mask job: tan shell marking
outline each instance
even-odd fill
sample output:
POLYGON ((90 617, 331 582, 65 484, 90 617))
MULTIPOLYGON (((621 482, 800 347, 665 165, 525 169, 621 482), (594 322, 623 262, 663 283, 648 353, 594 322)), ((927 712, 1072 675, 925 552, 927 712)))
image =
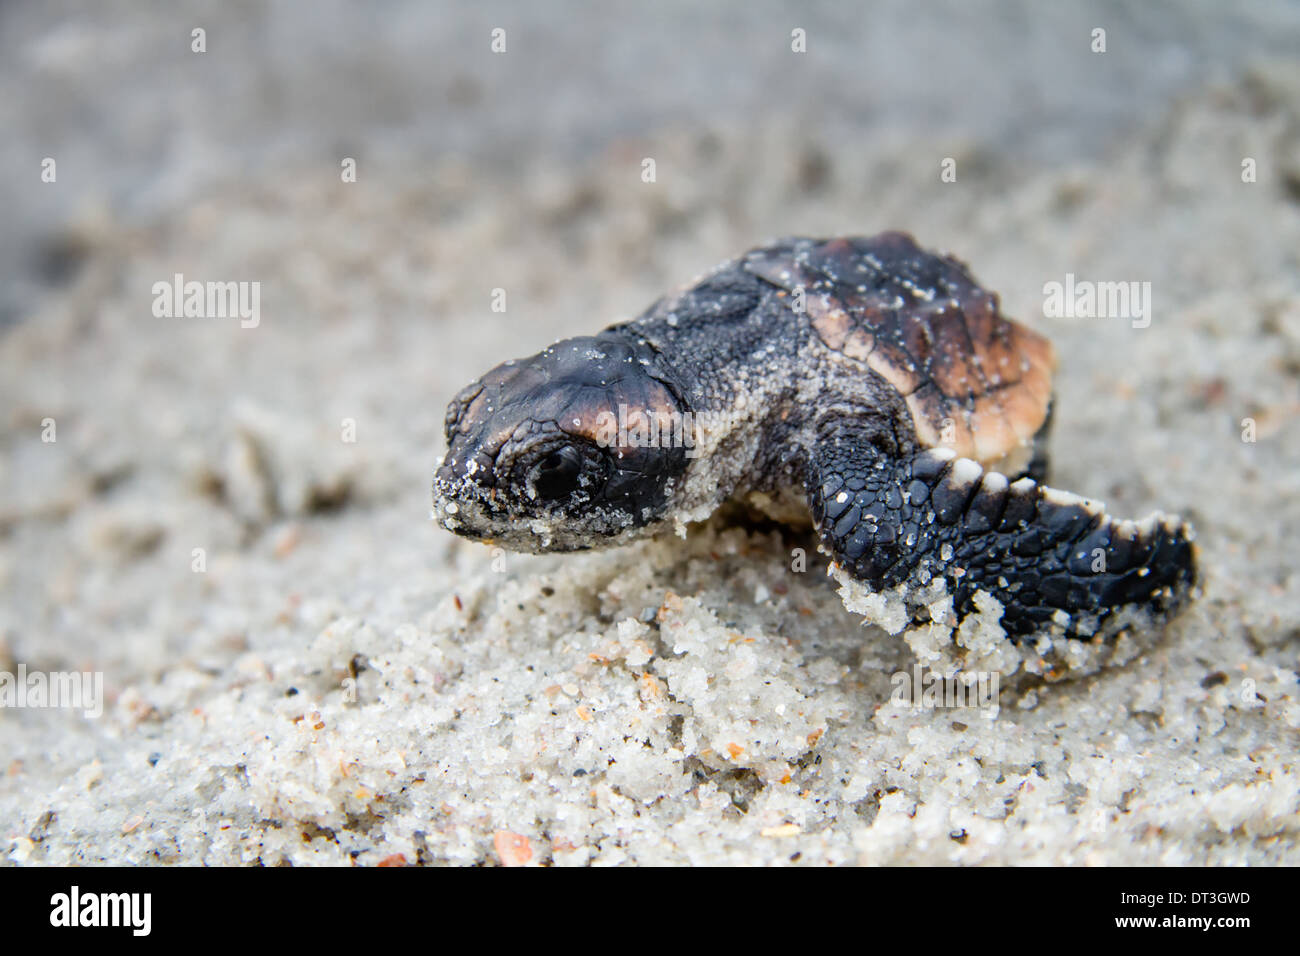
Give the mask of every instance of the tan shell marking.
POLYGON ((832 303, 829 294, 815 294, 806 297, 805 306, 813 327, 821 338, 828 346, 837 351, 842 350, 845 342, 854 325, 853 321, 843 309, 832 303))
POLYGON ((811 326, 829 349, 864 364, 900 392, 911 412, 919 442, 925 446, 943 446, 987 465, 1019 454, 1046 421, 1056 360, 1052 344, 1036 332, 1000 315, 996 296, 976 286, 958 262, 948 259, 963 290, 957 301, 921 290, 901 304, 852 284, 862 259, 919 251, 909 237, 894 234, 863 241, 839 239, 808 249, 799 257, 768 251, 747 260, 748 270, 788 290, 804 289, 811 326))

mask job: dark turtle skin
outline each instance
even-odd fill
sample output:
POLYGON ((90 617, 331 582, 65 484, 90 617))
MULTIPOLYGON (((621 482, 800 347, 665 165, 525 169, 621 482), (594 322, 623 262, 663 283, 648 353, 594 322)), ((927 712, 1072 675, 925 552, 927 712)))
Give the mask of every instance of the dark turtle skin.
POLYGON ((1002 603, 1004 629, 1014 640, 1054 625, 1079 638, 1104 633, 1122 608, 1173 611, 1196 580, 1191 528, 1175 518, 1154 515, 1141 522, 1115 520, 1099 504, 1046 486, 1045 438, 1050 419, 1054 351, 1044 338, 1001 315, 997 296, 981 288, 960 261, 923 250, 906 234, 888 233, 869 238, 785 239, 751 251, 651 306, 642 316, 591 335, 562 341, 527 359, 504 363, 456 395, 446 414, 447 451, 433 477, 434 517, 452 532, 524 552, 606 547, 706 518, 728 499, 738 499, 780 521, 813 526, 836 567, 870 588, 922 587, 944 578, 959 618, 972 611, 975 592, 986 591, 1002 603))

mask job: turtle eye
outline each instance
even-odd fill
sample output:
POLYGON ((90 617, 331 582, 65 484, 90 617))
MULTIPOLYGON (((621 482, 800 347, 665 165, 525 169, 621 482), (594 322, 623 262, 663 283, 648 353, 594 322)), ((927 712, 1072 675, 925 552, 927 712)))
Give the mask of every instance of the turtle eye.
POLYGON ((537 496, 544 500, 553 501, 565 498, 577 490, 583 466, 583 457, 579 450, 571 445, 565 445, 549 453, 538 465, 533 484, 537 496))

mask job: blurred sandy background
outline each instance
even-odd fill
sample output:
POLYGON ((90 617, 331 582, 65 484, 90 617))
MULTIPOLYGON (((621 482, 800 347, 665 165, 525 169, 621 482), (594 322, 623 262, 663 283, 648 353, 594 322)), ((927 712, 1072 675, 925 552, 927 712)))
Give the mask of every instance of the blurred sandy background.
POLYGON ((1007 4, 654 4, 226 4, 0 2, 0 209, 0 670, 102 670, 109 699, 100 720, 58 711, 0 709, 0 859, 10 862, 255 863, 1295 863, 1298 809, 1300 446, 1300 7, 1285 3, 1007 4), (636 313, 663 291, 777 234, 871 233, 888 227, 955 254, 1061 350, 1052 481, 1134 516, 1164 507, 1197 524, 1206 595, 1140 656, 1087 678, 1018 686, 996 717, 891 704, 889 676, 915 663, 915 648, 858 624, 822 574, 789 572, 790 539, 722 527, 600 555, 503 558, 432 527, 427 488, 449 395, 493 364, 636 313), (1066 275, 1153 283, 1154 322, 1044 319, 1041 287, 1066 275), (155 318, 151 286, 179 272, 194 280, 261 282, 261 320, 155 318), (507 53, 489 52, 492 28, 506 29, 507 53), (357 159, 357 183, 340 182, 342 158, 357 159), (1107 29, 1107 53, 1090 52, 1090 31, 1107 29), (793 28, 807 30, 807 54, 789 51, 793 28), (190 52, 192 28, 205 28, 207 53, 190 52), (42 158, 57 160, 57 182, 41 183, 42 158), (492 289, 507 290, 508 312, 490 311, 492 289), (939 181, 945 157, 957 160, 957 183, 939 181), (641 182, 642 158, 656 159, 657 182, 641 182))

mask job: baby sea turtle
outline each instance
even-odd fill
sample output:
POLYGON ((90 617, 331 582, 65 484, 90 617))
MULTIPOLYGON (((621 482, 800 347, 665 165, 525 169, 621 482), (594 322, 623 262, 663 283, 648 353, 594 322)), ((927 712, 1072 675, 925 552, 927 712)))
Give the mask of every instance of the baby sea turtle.
POLYGON ((690 287, 657 301, 641 317, 498 366, 454 397, 445 416, 448 450, 433 479, 434 516, 448 531, 522 551, 560 551, 611 546, 705 517, 734 497, 782 522, 812 524, 838 570, 874 590, 924 587, 943 576, 959 617, 972 610, 974 593, 985 590, 1003 604, 1002 626, 1011 637, 1033 633, 1054 620, 1074 636, 1091 636, 1124 606, 1169 611, 1196 578, 1190 527, 1160 514, 1138 522, 1114 520, 1095 502, 1045 486, 1045 434, 1049 424, 1055 352, 1046 338, 1000 315, 998 297, 980 287, 960 261, 923 250, 907 234, 889 232, 871 238, 783 239, 725 263, 690 287))

